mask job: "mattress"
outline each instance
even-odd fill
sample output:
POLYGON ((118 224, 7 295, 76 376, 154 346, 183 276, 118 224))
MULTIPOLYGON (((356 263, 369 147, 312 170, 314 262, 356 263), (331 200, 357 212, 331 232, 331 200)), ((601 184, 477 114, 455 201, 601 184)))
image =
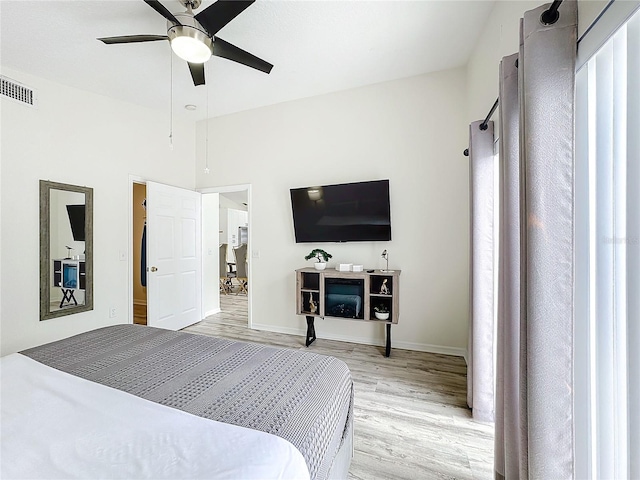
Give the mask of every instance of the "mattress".
POLYGON ((0 358, 0 369, 2 376, 2 402, 0 406, 0 429, 3 437, 0 446, 0 478, 7 479, 152 479, 214 479, 219 480, 310 479, 307 466, 300 452, 289 442, 272 434, 206 419, 59 371, 17 353, 0 358))
POLYGON ((350 436, 353 418, 353 384, 347 365, 338 359, 303 351, 279 348, 135 325, 117 325, 96 330, 21 352, 36 361, 75 376, 204 418, 268 433, 285 439, 297 448, 304 458, 311 478, 321 480, 329 478, 339 451, 350 436))

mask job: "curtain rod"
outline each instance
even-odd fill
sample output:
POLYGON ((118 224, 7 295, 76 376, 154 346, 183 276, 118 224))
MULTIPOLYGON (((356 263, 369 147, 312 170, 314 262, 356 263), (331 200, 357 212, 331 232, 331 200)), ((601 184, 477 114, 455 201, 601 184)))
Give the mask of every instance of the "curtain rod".
POLYGON ((499 98, 497 98, 488 114, 487 115, 482 123, 479 125, 479 129, 483 131, 487 129, 488 127, 488 122, 493 115, 498 106, 499 102, 499 98))
MULTIPOLYGON (((479 129, 483 131, 487 129, 488 127, 488 122, 494 113, 498 106, 499 102, 499 97, 494 103, 491 109, 485 118, 483 122, 479 125, 479 129)), ((469 156, 469 150, 468 148, 463 151, 464 156, 469 156)))
POLYGON ((557 22, 560 16, 558 10, 563 0, 554 0, 550 8, 543 12, 540 18, 541 23, 545 25, 551 25, 557 22))
MULTIPOLYGON (((564 0, 554 0, 549 9, 545 10, 542 14, 540 18, 541 23, 545 25, 551 25, 557 22, 559 18, 558 10, 563 1, 564 0)), ((491 109, 485 118, 483 122, 479 125, 479 129, 483 131, 487 129, 488 125, 488 122, 493 115, 499 103, 499 97, 494 103, 491 109)), ((464 156, 469 156, 469 150, 468 148, 463 151, 464 156)), ((516 68, 517 66, 517 59, 516 61, 516 68)))

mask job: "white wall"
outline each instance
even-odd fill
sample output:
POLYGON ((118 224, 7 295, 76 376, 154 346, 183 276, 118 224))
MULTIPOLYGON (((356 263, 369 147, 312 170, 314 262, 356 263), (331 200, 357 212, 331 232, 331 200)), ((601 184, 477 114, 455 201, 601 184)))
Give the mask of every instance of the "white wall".
MULTIPOLYGON (((525 11, 539 7, 544 2, 525 0, 519 1, 496 1, 482 33, 477 42, 467 66, 468 80, 468 123, 485 118, 498 96, 499 63, 503 57, 518 52, 519 48, 519 20, 525 11)), ((494 120, 498 120, 498 112, 493 115, 494 120)))
MULTIPOLYGON (((490 16, 476 45, 467 66, 468 75, 467 79, 468 93, 468 122, 484 119, 498 96, 499 64, 502 58, 519 51, 519 33, 520 19, 526 11, 537 8, 545 2, 526 0, 517 1, 496 1, 490 16)), ((604 0, 578 0, 578 36, 582 35, 608 2, 604 0)), ((498 117, 497 111, 492 118, 497 121, 498 117)))
MULTIPOLYGON (((195 169, 198 187, 253 183, 256 202, 252 250, 260 251, 260 258, 253 258, 254 324, 274 330, 304 332, 304 319, 294 316, 293 269, 308 265, 302 258, 314 246, 294 244, 288 189, 312 184, 390 178, 394 241, 385 243, 322 245, 334 255, 334 260, 383 266, 379 254, 385 247, 390 250, 391 266, 403 269, 400 324, 393 331, 394 344, 418 348, 466 349, 468 294, 468 168, 461 153, 467 142, 467 122, 484 117, 497 96, 498 61, 518 48, 518 20, 524 11, 539 6, 538 1, 498 1, 467 68, 417 77, 284 104, 210 120, 211 175, 203 175, 203 124, 198 124, 199 163, 194 165, 195 138, 191 125, 174 119, 174 150, 168 149, 167 112, 156 112, 3 68, 2 74, 38 89, 40 104, 36 110, 2 99, 1 104, 1 258, 0 351, 1 355, 107 324, 127 322, 127 261, 119 261, 119 252, 127 251, 129 174, 193 189, 195 169), (38 183, 39 178, 94 187, 95 286, 94 311, 39 323, 38 216, 38 183), (119 316, 109 320, 108 309, 115 306, 119 316)), ((383 339, 382 327, 347 321, 327 320, 318 322, 319 335, 378 343, 383 339)), ((605 4, 606 0, 579 0, 579 33, 583 33, 605 4)))
POLYGON ((30 108, 6 99, 1 99, 1 209, 2 255, 1 278, 2 302, 0 314, 1 355, 106 325, 126 322, 129 309, 128 262, 119 260, 119 252, 128 252, 130 174, 187 188, 194 188, 195 136, 192 125, 174 119, 174 150, 169 149, 167 125, 169 112, 154 111, 54 83, 2 67, 2 74, 36 89, 38 93, 38 109, 30 108), (92 187, 94 191, 94 311, 39 322, 39 179, 92 187), (107 312, 111 306, 116 308, 117 316, 110 319, 107 312))
MULTIPOLYGON (((295 269, 312 265, 303 258, 312 248, 321 247, 333 255, 333 262, 361 263, 370 268, 379 268, 384 265, 380 255, 385 248, 389 250, 391 267, 402 269, 399 325, 392 329, 393 345, 460 353, 466 348, 468 311, 468 165, 461 153, 467 138, 465 69, 456 69, 267 107, 209 120, 209 175, 204 174, 204 123, 198 123, 198 153, 197 184, 199 188, 239 184, 252 184, 252 263, 253 327, 302 334, 306 331, 305 318, 295 316, 295 269), (337 244, 296 244, 294 240, 289 192, 291 187, 379 179, 390 179, 393 242, 337 244)), ((318 336, 368 343, 381 343, 384 338, 384 325, 326 318, 315 323, 318 336)))
POLYGON ((218 232, 219 226, 219 199, 222 197, 217 193, 208 193, 202 195, 202 220, 203 276, 203 316, 207 316, 220 312, 219 285, 219 276, 220 272, 219 263, 219 236, 218 232))

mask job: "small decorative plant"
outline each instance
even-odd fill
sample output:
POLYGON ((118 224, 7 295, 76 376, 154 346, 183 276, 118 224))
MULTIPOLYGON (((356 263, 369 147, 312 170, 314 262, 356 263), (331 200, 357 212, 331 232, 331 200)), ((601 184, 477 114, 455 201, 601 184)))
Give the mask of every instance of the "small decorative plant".
POLYGON ((377 319, 381 320, 385 320, 385 321, 389 319, 390 313, 389 306, 385 304, 381 303, 374 307, 374 314, 377 319))
POLYGON ((331 257, 332 259, 332 255, 321 249, 313 249, 306 257, 305 255, 305 260, 310 260, 310 259, 315 257, 317 262, 318 263, 327 262, 331 257))
POLYGON ((374 311, 378 313, 389 313, 389 309, 387 305, 382 303, 374 307, 374 311))

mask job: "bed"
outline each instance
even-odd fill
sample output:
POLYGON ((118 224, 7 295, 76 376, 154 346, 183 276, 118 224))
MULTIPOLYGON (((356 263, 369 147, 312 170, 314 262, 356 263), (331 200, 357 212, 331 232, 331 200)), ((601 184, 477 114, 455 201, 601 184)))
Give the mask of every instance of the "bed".
POLYGON ((47 471, 47 478, 63 477, 120 478, 308 478, 316 480, 347 477, 353 449, 353 383, 347 366, 339 359, 307 352, 133 325, 118 325, 95 330, 2 358, 2 478, 34 477, 47 471))

